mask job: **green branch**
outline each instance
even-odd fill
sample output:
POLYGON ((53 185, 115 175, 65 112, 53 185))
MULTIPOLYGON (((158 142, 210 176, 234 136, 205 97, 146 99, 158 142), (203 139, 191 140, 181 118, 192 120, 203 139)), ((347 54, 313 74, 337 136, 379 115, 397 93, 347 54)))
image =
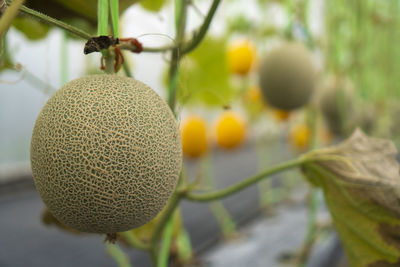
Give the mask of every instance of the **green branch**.
POLYGON ((189 193, 184 194, 184 197, 191 201, 202 202, 206 202, 215 200, 223 198, 233 194, 246 188, 254 184, 267 177, 272 175, 292 168, 297 167, 309 160, 308 158, 304 157, 299 158, 285 162, 274 167, 268 169, 253 176, 251 176, 231 186, 224 189, 212 192, 199 194, 189 193))
POLYGON ((211 6, 203 23, 198 31, 191 40, 188 44, 184 45, 182 50, 182 54, 185 54, 190 52, 198 46, 205 36, 207 32, 215 13, 220 3, 220 0, 213 0, 213 2, 211 6))

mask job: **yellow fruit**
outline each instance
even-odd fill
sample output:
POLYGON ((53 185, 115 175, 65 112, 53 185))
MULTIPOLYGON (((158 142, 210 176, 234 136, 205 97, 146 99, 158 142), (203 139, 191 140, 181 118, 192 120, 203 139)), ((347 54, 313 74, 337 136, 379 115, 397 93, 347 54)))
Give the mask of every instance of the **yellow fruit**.
POLYGON ((265 109, 266 105, 262 98, 261 92, 258 86, 250 86, 245 92, 243 96, 243 105, 246 110, 247 114, 248 115, 250 119, 254 119, 258 117, 262 114, 263 109, 265 109))
POLYGON ((308 148, 309 145, 311 140, 311 131, 310 129, 307 125, 303 124, 298 124, 294 126, 293 126, 290 132, 290 143, 293 148, 297 150, 302 151, 308 148))
POLYGON ((259 71, 259 80, 261 91, 266 102, 270 105, 278 109, 285 110, 291 110, 299 108, 308 103, 314 90, 314 86, 316 78, 315 71, 309 52, 304 46, 294 43, 287 43, 271 51, 266 57, 262 59, 259 71))
POLYGON ((173 115, 166 103, 148 86, 134 79, 113 75, 103 74, 83 77, 67 83, 50 98, 41 111, 34 126, 31 143, 31 164, 35 185, 42 199, 50 211, 59 221, 67 226, 84 232, 103 233, 114 233, 129 230, 144 224, 156 216, 166 204, 175 187, 182 166, 182 153, 178 128, 173 115))
POLYGON ((244 97, 245 102, 251 104, 258 103, 262 103, 262 97, 260 89, 258 86, 250 86, 246 91, 244 97))
POLYGON ((241 144, 244 139, 245 135, 245 123, 243 119, 237 114, 231 111, 227 111, 222 113, 216 121, 215 125, 216 129, 216 139, 218 144, 223 148, 229 149, 234 148, 241 144))
POLYGON ((252 43, 247 40, 240 40, 232 43, 228 46, 227 53, 228 65, 230 72, 241 75, 246 75, 250 70, 255 60, 256 55, 256 51, 255 47, 252 43))
POLYGON ((184 155, 192 158, 196 158, 204 155, 207 151, 208 146, 207 141, 207 134, 206 130, 207 128, 205 120, 201 117, 192 115, 186 118, 182 124, 181 129, 182 147, 184 155))
POLYGON ((274 110, 273 112, 274 116, 277 121, 287 121, 289 119, 290 115, 290 111, 280 110, 274 110))

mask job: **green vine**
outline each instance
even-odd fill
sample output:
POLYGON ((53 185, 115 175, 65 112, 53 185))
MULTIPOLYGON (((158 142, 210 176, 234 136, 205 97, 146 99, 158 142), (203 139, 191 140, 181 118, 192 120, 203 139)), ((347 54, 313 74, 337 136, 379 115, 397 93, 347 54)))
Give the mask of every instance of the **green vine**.
POLYGON ((206 202, 224 198, 240 191, 260 181, 265 178, 277 173, 296 167, 300 166, 310 160, 306 157, 299 157, 299 158, 289 161, 280 164, 271 168, 265 170, 253 176, 251 176, 231 186, 224 189, 202 194, 196 193, 187 192, 184 197, 189 200, 199 202, 206 202))

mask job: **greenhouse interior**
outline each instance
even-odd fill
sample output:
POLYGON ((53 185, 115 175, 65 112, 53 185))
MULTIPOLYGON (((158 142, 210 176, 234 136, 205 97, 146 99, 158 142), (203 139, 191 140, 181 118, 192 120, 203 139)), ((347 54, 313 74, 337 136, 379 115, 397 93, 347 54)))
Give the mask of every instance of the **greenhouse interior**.
POLYGON ((0 0, 0 267, 266 267, 400 267, 400 154, 397 149, 400 143, 400 24, 400 0, 33 0, 0 0))

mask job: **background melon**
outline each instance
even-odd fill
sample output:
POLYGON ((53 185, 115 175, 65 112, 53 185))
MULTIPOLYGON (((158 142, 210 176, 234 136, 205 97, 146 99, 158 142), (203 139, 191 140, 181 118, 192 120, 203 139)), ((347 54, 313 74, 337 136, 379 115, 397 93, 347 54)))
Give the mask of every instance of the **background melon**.
POLYGON ((345 136, 351 133, 353 127, 350 126, 353 120, 355 100, 353 84, 348 79, 339 77, 330 77, 325 81, 323 82, 316 98, 320 109, 330 131, 337 136, 345 136))
POLYGON ((313 92, 315 83, 316 73, 311 57, 308 51, 303 45, 295 43, 286 43, 274 49, 263 58, 259 70, 259 81, 263 96, 266 102, 270 105, 278 109, 285 110, 291 110, 299 108, 308 103, 313 92))
POLYGON ((126 231, 144 224, 157 215, 164 207, 175 187, 182 166, 182 153, 178 128, 173 115, 166 103, 149 86, 130 78, 104 74, 84 77, 71 81, 53 95, 44 106, 38 117, 34 127, 31 143, 31 165, 36 187, 41 197, 52 214, 65 225, 84 232, 111 233, 126 231))

